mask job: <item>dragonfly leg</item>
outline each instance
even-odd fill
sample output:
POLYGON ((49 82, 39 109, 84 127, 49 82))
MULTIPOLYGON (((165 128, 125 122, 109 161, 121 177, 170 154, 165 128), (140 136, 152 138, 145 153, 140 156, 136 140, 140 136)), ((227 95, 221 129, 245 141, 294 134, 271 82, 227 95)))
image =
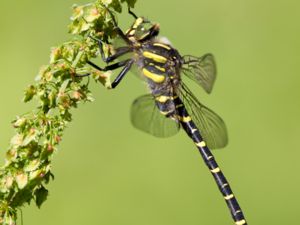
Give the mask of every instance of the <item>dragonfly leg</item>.
POLYGON ((112 64, 107 66, 103 68, 102 68, 90 61, 87 61, 88 64, 96 69, 100 71, 105 71, 114 70, 127 65, 128 62, 131 61, 130 59, 128 60, 126 60, 112 64))
POLYGON ((103 5, 103 6, 107 11, 110 15, 112 19, 113 25, 114 23, 115 30, 120 37, 129 44, 131 43, 130 41, 120 28, 117 23, 117 22, 113 14, 107 7, 103 5))
POLYGON ((128 13, 134 17, 136 20, 138 17, 135 13, 131 11, 130 7, 128 5, 128 13))
MULTIPOLYGON (((123 68, 121 71, 112 83, 111 86, 113 88, 115 88, 121 81, 126 74, 131 68, 134 62, 135 61, 131 59, 127 59, 129 60, 126 60, 109 65, 103 68, 100 67, 93 63, 94 62, 88 61, 87 63, 91 66, 100 71, 106 71, 118 69, 118 68, 123 67, 123 68)), ((91 75, 89 74, 86 74, 82 75, 75 75, 78 77, 83 77, 91 75)))
MULTIPOLYGON (((128 60, 126 60, 112 64, 107 66, 103 68, 100 67, 94 63, 90 61, 87 61, 87 65, 88 64, 96 69, 100 71, 106 71, 118 69, 118 68, 126 66, 129 61, 131 61, 130 59, 128 60)), ((89 74, 77 74, 74 76, 79 77, 85 77, 91 75, 89 74)))
POLYGON ((117 58, 133 50, 128 46, 122 47, 116 49, 116 53, 113 55, 106 57, 104 51, 103 46, 103 42, 101 40, 91 36, 89 37, 91 38, 98 43, 98 45, 100 52, 102 60, 106 63, 110 63, 111 62, 117 58))
POLYGON ((134 60, 128 60, 126 64, 122 70, 112 83, 111 86, 113 88, 115 88, 121 81, 125 75, 131 68, 134 62, 134 60))

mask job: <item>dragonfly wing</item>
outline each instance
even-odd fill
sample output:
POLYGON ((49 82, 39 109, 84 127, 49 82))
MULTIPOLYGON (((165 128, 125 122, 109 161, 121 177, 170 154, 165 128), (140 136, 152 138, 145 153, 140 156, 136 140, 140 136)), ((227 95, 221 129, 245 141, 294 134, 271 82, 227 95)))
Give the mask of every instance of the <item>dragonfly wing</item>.
POLYGON ((204 88, 204 89, 207 93, 211 93, 216 77, 216 66, 214 58, 212 54, 206 54, 201 57, 197 57, 188 55, 184 56, 183 57, 184 62, 182 68, 182 72, 188 77, 204 88))
POLYGON ((157 106, 156 106, 154 98, 151 94, 147 94, 139 97, 135 100, 132 105, 130 114, 132 123, 134 127, 145 132, 157 137, 169 137, 175 135, 179 131, 180 127, 179 123, 176 121, 161 114, 157 106))
POLYGON ((199 102, 197 99, 182 81, 180 88, 178 89, 179 95, 186 109, 202 135, 209 148, 213 149, 225 147, 228 143, 228 139, 226 126, 223 120, 214 112, 199 102))

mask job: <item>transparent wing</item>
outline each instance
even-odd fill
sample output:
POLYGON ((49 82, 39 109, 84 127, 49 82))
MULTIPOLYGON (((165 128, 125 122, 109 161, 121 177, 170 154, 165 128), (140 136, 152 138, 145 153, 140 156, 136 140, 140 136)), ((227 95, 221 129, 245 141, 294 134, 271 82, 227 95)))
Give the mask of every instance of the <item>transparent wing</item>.
POLYGON ((212 149, 225 147, 228 143, 228 139, 226 126, 224 122, 218 115, 208 108, 199 102, 197 99, 187 87, 184 83, 180 83, 182 84, 178 90, 178 94, 180 97, 192 119, 196 125, 208 146, 208 147, 212 149))
POLYGON ((216 77, 216 66, 214 58, 212 54, 206 54, 201 57, 190 56, 190 55, 183 56, 184 64, 183 62, 182 72, 188 77, 204 88, 204 89, 207 93, 211 93, 216 77))
POLYGON ((158 108, 155 103, 155 101, 152 95, 148 94, 149 95, 144 95, 137 98, 133 103, 131 107, 131 111, 130 115, 131 117, 131 121, 134 127, 145 132, 157 137, 169 137, 175 135, 179 131, 180 127, 178 122, 167 117, 161 114, 158 108))
POLYGON ((123 47, 128 45, 124 39, 119 36, 117 36, 112 42, 112 44, 114 48, 118 48, 123 47))

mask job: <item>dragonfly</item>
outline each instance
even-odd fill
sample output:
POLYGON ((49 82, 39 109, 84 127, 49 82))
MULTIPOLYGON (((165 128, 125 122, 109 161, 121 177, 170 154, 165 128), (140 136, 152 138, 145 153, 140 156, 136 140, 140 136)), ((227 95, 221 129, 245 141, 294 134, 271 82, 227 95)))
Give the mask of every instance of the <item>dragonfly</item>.
POLYGON ((108 8, 104 6, 111 17, 115 30, 125 45, 116 47, 114 54, 106 56, 104 50, 104 43, 96 38, 92 38, 98 42, 100 55, 102 59, 108 65, 102 68, 91 61, 86 61, 89 65, 100 71, 107 71, 121 68, 120 72, 111 84, 111 88, 116 88, 129 71, 136 67, 140 77, 146 82, 150 93, 139 97, 133 102, 131 109, 131 121, 134 127, 145 132, 157 137, 169 137, 175 134, 182 128, 194 143, 213 177, 218 187, 226 202, 232 217, 236 225, 246 225, 247 223, 242 210, 228 182, 216 161, 210 149, 220 148, 225 147, 228 141, 226 127, 223 120, 213 111, 201 103, 190 90, 187 85, 183 82, 182 77, 188 77, 202 87, 207 93, 211 93, 216 77, 216 66, 213 54, 206 54, 200 57, 189 55, 182 56, 172 45, 167 39, 159 36, 160 27, 158 23, 154 23, 143 17, 138 17, 128 7, 128 11, 134 18, 134 22, 129 29, 124 33, 118 25, 115 16, 108 8))

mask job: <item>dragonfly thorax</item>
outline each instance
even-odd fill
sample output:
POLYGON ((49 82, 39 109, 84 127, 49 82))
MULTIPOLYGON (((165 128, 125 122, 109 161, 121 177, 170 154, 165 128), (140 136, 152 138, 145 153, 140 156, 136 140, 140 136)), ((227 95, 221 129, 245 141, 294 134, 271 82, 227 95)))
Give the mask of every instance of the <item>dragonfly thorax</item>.
POLYGON ((166 90, 168 93, 170 89, 174 89, 179 84, 180 80, 181 57, 176 49, 169 45, 154 40, 142 44, 137 53, 138 66, 142 75, 146 80, 151 91, 155 96, 161 94, 161 93, 165 94, 166 90))

